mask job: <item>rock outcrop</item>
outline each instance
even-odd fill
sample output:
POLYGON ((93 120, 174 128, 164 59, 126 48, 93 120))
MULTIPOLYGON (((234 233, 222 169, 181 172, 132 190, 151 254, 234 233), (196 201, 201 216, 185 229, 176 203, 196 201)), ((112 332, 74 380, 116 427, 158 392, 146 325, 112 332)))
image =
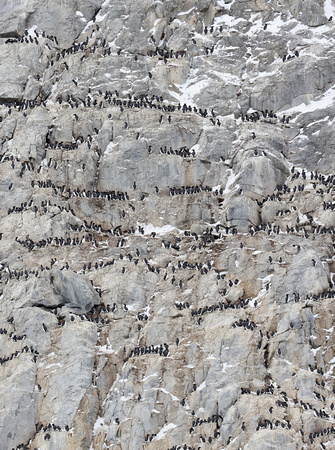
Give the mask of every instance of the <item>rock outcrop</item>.
POLYGON ((151 0, 2 1, 0 5, 0 343, 0 449, 153 449, 330 449, 335 447, 334 236, 335 219, 334 174, 335 69, 333 57, 335 5, 332 0, 247 1, 227 0, 175 0, 156 2, 151 0))

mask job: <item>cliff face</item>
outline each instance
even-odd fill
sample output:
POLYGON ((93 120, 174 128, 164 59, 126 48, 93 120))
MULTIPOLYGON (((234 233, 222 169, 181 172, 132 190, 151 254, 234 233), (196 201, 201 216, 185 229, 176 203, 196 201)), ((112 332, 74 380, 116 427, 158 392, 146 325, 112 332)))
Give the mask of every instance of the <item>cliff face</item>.
POLYGON ((335 86, 333 0, 242 1, 206 0, 135 1, 131 0, 4 1, 0 5, 0 238, 0 395, 0 449, 180 449, 289 449, 335 448, 334 309, 334 212, 335 86))

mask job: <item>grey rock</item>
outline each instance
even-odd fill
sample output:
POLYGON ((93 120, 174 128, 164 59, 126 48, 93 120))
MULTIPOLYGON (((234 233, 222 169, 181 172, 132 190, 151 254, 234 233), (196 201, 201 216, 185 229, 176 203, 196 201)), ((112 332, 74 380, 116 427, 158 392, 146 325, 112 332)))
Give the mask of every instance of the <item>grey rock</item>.
POLYGON ((186 446, 193 448, 299 449, 331 445, 332 434, 309 440, 309 433, 332 427, 334 336, 334 166, 333 45, 334 25, 331 1, 290 0, 284 5, 273 1, 171 0, 167 2, 121 0, 3 1, 0 6, 0 331, 1 449, 23 447, 59 450, 103 448, 164 450, 186 446))
MULTIPOLYGON (((258 450, 270 450, 274 445, 278 448, 283 445, 287 448, 291 450, 297 448, 297 444, 297 442, 293 440, 287 433, 281 431, 277 431, 271 432, 268 430, 261 430, 257 435, 257 439, 256 435, 248 442, 248 447, 257 449, 258 450)), ((302 448, 302 444, 300 443, 301 447, 298 448, 302 448)))
POLYGON ((250 199, 246 197, 235 197, 230 199, 227 209, 226 216, 228 224, 232 227, 237 227, 241 231, 247 231, 251 225, 256 226, 260 224, 259 211, 257 204, 250 199))
POLYGON ((20 355, 22 359, 20 364, 15 364, 15 360, 10 362, 6 370, 2 370, 1 395, 1 408, 3 412, 0 421, 1 432, 3 437, 0 444, 1 450, 5 450, 9 448, 15 447, 29 440, 35 431, 35 423, 37 411, 37 394, 35 391, 35 384, 36 370, 35 365, 31 360, 31 354, 20 355), (15 385, 15 389, 11 388, 15 385))
POLYGON ((280 286, 274 283, 274 287, 278 297, 279 292, 281 296, 281 302, 285 300, 284 296, 288 294, 290 298, 294 297, 298 293, 304 297, 309 293, 311 294, 324 291, 328 286, 327 265, 325 267, 313 250, 302 249, 298 254, 294 256, 287 271, 284 282, 280 282, 280 286), (314 280, 312 285, 310 280, 314 280))
POLYGON ((92 324, 85 324, 82 326, 68 324, 64 329, 63 333, 56 340, 56 344, 59 349, 57 355, 53 352, 47 355, 41 362, 41 372, 48 373, 48 368, 53 366, 53 370, 48 378, 44 380, 44 384, 45 395, 41 402, 40 409, 41 417, 47 423, 52 423, 53 417, 57 417, 57 425, 64 429, 66 425, 72 425, 77 409, 91 382, 94 359, 94 349, 96 342, 96 327, 92 324))
POLYGON ((63 272, 56 268, 53 268, 50 276, 54 278, 52 284, 55 293, 60 297, 62 304, 67 306, 72 311, 79 313, 84 313, 90 310, 91 308, 100 303, 99 297, 95 290, 81 277, 71 272, 63 272))

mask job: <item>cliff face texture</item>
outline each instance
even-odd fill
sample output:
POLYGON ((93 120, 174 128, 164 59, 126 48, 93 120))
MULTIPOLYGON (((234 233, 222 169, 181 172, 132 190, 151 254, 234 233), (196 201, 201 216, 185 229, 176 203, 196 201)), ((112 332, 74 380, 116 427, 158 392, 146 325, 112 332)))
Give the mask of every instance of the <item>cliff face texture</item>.
POLYGON ((335 448, 334 245, 335 88, 334 39, 335 5, 332 0, 168 0, 164 1, 142 0, 2 0, 0 4, 0 379, 0 449, 100 450, 243 449, 255 450, 335 448))

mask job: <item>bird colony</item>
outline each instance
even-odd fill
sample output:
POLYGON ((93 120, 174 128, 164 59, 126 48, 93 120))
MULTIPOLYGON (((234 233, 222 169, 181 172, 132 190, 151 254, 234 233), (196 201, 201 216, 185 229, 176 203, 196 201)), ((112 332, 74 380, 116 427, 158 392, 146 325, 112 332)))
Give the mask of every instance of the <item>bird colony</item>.
POLYGON ((86 450, 335 449, 334 233, 335 229, 335 97, 334 32, 335 4, 333 0, 104 0, 26 0, 0 2, 0 433, 0 449, 86 450))

